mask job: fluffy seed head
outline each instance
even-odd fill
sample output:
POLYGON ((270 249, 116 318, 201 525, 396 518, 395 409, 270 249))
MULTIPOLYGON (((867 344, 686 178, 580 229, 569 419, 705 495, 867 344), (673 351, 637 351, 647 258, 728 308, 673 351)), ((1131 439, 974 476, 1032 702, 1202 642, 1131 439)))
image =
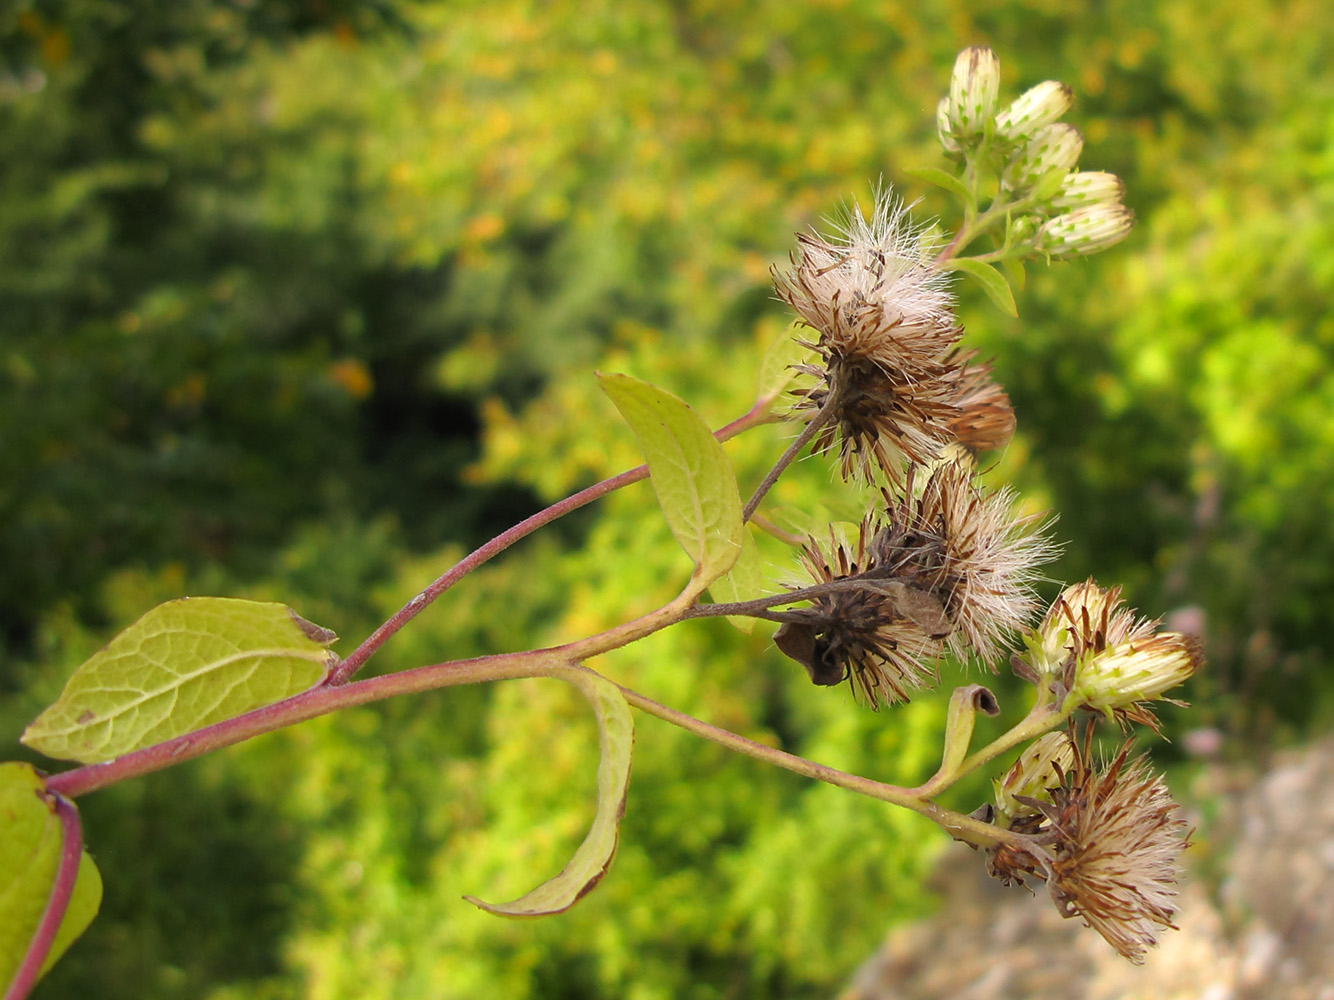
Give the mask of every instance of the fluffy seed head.
POLYGON ((1109 766, 1099 769, 1091 761, 1086 740, 1073 767, 1042 808, 1050 824, 1051 845, 1048 890, 1063 916, 1080 916, 1126 958, 1139 965, 1147 948, 1155 944, 1160 930, 1171 927, 1180 872, 1179 857, 1188 840, 1186 825, 1161 776, 1153 773, 1143 758, 1126 763, 1130 745, 1126 744, 1109 766))
POLYGON ((952 438, 950 423, 958 414, 957 399, 963 361, 951 351, 963 333, 954 321, 947 275, 934 266, 935 244, 909 221, 905 207, 887 192, 880 192, 870 220, 856 207, 834 238, 802 234, 790 271, 774 271, 775 291, 817 335, 807 345, 819 354, 819 363, 798 366, 798 370, 814 377, 814 385, 799 391, 796 411, 810 417, 828 407, 830 416, 813 441, 817 452, 839 447, 845 478, 859 472, 869 477, 879 468, 892 482, 900 481, 904 460, 922 462, 933 458, 952 438))
POLYGON ((892 575, 893 567, 885 565, 875 521, 869 516, 859 525, 855 541, 842 540, 831 527, 828 546, 810 538, 801 553, 804 566, 816 584, 840 581, 861 585, 812 598, 811 608, 793 612, 773 637, 780 650, 805 666, 814 684, 832 686, 849 679, 858 700, 873 708, 908 699, 910 692, 936 682, 935 661, 941 655, 944 624, 938 604, 933 607, 929 597, 913 593, 892 575))
POLYGON ((953 626, 948 641, 954 655, 965 658, 970 650, 991 666, 1011 633, 1029 623, 1037 606, 1033 587, 1039 566, 1053 559, 1057 550, 1047 535, 1044 515, 1019 515, 1016 495, 1009 488, 985 492, 974 477, 970 461, 944 460, 934 467, 917 497, 910 492, 893 512, 892 520, 901 533, 915 539, 932 539, 931 551, 920 545, 903 555, 905 571, 911 571, 916 585, 929 590, 941 601, 953 626))

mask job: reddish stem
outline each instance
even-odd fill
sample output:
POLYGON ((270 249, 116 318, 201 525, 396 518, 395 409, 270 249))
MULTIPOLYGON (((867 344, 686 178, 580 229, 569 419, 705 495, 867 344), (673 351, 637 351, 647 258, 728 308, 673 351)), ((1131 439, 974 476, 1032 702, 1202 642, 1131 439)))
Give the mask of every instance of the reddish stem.
MULTIPOLYGON (((649 477, 647 464, 599 482, 542 510, 513 526, 472 552, 418 594, 380 626, 332 670, 325 683, 330 687, 345 684, 384 643, 412 619, 462 578, 527 535, 569 513, 620 488, 649 477)), ((762 401, 744 415, 714 432, 718 441, 725 441, 748 429, 771 420, 768 401, 762 401)))
POLYGON ((23 1000, 30 992, 37 981, 67 911, 77 877, 82 851, 81 825, 77 809, 65 798, 57 794, 52 799, 53 809, 61 823, 62 849, 55 880, 52 886, 46 908, 20 965, 4 996, 4 1000, 23 1000))

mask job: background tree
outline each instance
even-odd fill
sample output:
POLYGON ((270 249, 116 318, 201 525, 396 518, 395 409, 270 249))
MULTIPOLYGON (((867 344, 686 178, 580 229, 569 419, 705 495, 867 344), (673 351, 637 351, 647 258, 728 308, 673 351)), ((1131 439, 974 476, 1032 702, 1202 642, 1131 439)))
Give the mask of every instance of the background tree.
MULTIPOLYGON (((796 232, 880 177, 944 210, 906 171, 936 157, 929 112, 959 46, 984 41, 1002 50, 1007 88, 1051 78, 1073 81, 1089 157, 1125 178, 1139 221, 1133 240, 1097 263, 1031 271, 1020 329, 978 296, 963 318, 1014 399, 1021 430, 996 473, 1059 511, 1067 553, 1052 575, 1119 582, 1145 611, 1197 602, 1207 615, 1211 668, 1189 697, 1238 739, 1298 733, 1329 718, 1324 612, 1334 597, 1328 512, 1332 254, 1330 16, 1318 2, 1232 8, 1183 0, 1047 13, 1019 3, 949 4, 912 12, 878 3, 620 4, 119 4, 70 1, 11 5, 0 16, 0 610, 4 731, 15 736, 76 663, 151 603, 188 592, 285 599, 349 638, 367 630, 459 551, 544 500, 637 462, 631 439, 607 420, 588 368, 629 369, 687 395, 715 425, 746 405, 760 347, 787 321, 767 281, 796 232)), ((916 822, 645 725, 619 862, 603 888, 559 923, 507 925, 457 901, 483 881, 499 895, 559 861, 587 824, 577 782, 592 771, 574 702, 537 685, 517 684, 356 710, 86 800, 109 876, 105 913, 42 988, 46 996, 532 995, 825 996, 895 920, 929 905, 919 886, 935 847, 916 822)), ((616 620, 664 593, 680 555, 649 502, 626 494, 574 523, 565 539, 528 542, 393 643, 385 667, 544 642, 616 620)), ((854 769, 891 758, 902 775, 930 773, 940 703, 916 699, 895 726, 822 697, 763 640, 711 623, 637 646, 616 666, 639 685, 739 730, 854 769)), ((801 507, 821 485, 817 471, 780 486, 782 501, 801 507)), ((760 444, 737 443, 738 462, 758 474, 760 444)))

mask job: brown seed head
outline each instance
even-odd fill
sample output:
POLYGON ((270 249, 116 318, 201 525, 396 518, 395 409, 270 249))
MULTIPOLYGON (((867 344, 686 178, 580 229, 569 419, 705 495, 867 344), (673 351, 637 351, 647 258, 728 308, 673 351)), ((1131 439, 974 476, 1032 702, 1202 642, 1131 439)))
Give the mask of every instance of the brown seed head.
POLYGON ((1186 826, 1161 776, 1153 773, 1143 758, 1127 763, 1128 742, 1107 767, 1099 769, 1091 763, 1087 739, 1072 769, 1043 808, 1050 825, 1051 845, 1049 891, 1060 912, 1067 917, 1079 915, 1125 957, 1138 965, 1161 929, 1172 928, 1180 854, 1189 841, 1186 826))

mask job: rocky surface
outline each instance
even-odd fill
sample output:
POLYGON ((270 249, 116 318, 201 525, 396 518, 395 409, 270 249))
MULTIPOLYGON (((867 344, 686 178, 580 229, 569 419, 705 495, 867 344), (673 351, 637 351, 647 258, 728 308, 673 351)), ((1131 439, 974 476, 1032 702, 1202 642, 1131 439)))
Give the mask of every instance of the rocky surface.
POLYGON ((1007 889, 985 876, 980 858, 959 844, 946 853, 937 881, 943 904, 934 918, 894 930, 879 951, 860 969, 838 1000, 1276 1000, 1334 1000, 1334 744, 1334 739, 1276 759, 1262 775, 1253 776, 1221 765, 1209 767, 1185 794, 1196 833, 1176 920, 1179 930, 1166 932, 1143 966, 1130 965, 1079 920, 1062 920, 1041 885, 1034 896, 1022 889, 1007 889))

